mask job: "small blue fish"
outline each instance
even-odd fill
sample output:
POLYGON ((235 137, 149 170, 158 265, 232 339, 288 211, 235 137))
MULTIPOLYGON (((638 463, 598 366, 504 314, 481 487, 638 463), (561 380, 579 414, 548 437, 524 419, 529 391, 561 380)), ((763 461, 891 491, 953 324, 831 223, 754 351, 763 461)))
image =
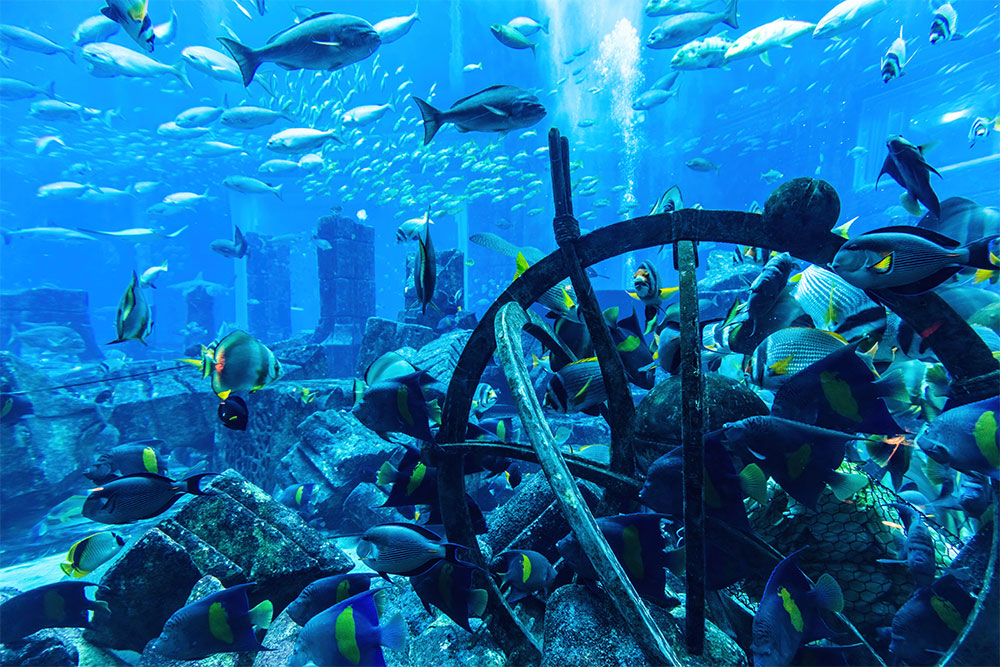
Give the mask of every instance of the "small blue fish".
POLYGON ((161 633, 151 646, 152 650, 165 657, 183 660, 201 659, 218 653, 241 652, 256 652, 270 650, 262 646, 255 636, 255 629, 267 629, 271 621, 273 610, 272 604, 266 600, 250 609, 247 591, 254 583, 247 583, 234 586, 208 595, 179 609, 168 618, 161 633))
POLYGON ((0 618, 4 619, 0 627, 0 643, 9 644, 46 628, 73 627, 85 628, 90 627, 90 611, 100 609, 108 613, 107 602, 91 600, 85 596, 86 588, 98 584, 74 581, 64 581, 35 588, 15 596, 0 604, 0 618))
POLYGON ((784 666, 790 664, 792 658, 802 645, 826 637, 834 637, 833 633, 825 624, 819 614, 820 608, 838 612, 843 609, 843 596, 840 586, 829 574, 823 574, 811 588, 808 580, 797 566, 798 557, 804 549, 800 549, 782 560, 771 574, 753 621, 753 639, 751 647, 754 667, 784 666))
POLYGON ((377 575, 370 573, 355 572, 340 575, 336 575, 319 579, 306 586, 296 599, 286 609, 289 617, 299 625, 304 626, 308 621, 321 612, 349 598, 369 590, 371 579, 377 575))
POLYGON ((916 443, 931 459, 962 472, 983 474, 995 480, 1000 479, 1000 430, 997 425, 1000 412, 1000 397, 992 398, 946 410, 939 415, 917 436, 916 443))
MULTIPOLYGON (((506 569, 501 574, 503 583, 509 585, 512 591, 508 598, 508 602, 514 603, 524 598, 541 591, 547 593, 556 576, 557 572, 545 556, 539 552, 528 550, 511 550, 501 553, 497 558, 506 569)), ((499 567, 494 569, 499 573, 499 567)))
POLYGON ((288 667, 301 667, 310 662, 320 665, 385 665, 382 646, 402 650, 406 635, 405 624, 400 614, 396 614, 387 621, 380 624, 380 619, 383 613, 386 595, 383 589, 366 591, 341 602, 313 617, 300 631, 288 667))

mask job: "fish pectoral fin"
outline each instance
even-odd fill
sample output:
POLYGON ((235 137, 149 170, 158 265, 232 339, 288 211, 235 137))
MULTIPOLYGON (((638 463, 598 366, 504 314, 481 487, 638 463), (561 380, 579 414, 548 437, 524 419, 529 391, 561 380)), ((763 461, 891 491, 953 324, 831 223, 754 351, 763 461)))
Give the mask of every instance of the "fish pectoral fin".
POLYGON ((342 46, 340 42, 330 42, 315 40, 314 39, 312 43, 323 46, 338 47, 342 46))
POLYGON ((890 252, 881 259, 873 264, 869 265, 868 268, 874 272, 880 274, 886 274, 892 271, 894 253, 890 252))
POLYGON ((483 108, 495 115, 503 117, 508 117, 509 113, 492 106, 488 105, 483 105, 483 108))

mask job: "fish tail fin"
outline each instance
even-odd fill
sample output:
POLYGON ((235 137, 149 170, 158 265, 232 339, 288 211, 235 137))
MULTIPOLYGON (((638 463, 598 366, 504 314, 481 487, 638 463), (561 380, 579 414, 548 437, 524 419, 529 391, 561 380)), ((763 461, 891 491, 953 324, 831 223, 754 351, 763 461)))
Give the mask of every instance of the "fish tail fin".
POLYGON ((835 496, 838 500, 843 501, 850 498, 868 484, 868 478, 862 474, 853 474, 832 472, 830 477, 828 483, 835 496))
POLYGON ((10 332, 10 337, 7 343, 8 347, 12 343, 16 341, 19 335, 19 333, 14 324, 11 324, 10 332))
POLYGON ((424 127, 424 145, 430 144, 430 142, 442 125, 441 112, 437 109, 425 101, 414 96, 411 96, 418 107, 422 116, 424 127))
POLYGON ((907 212, 914 216, 918 217, 922 215, 922 211, 919 203, 915 197, 908 192, 905 192, 900 195, 900 203, 907 212))
POLYGON ((259 630, 267 630, 272 622, 273 616, 273 605, 269 600, 265 600, 260 603, 249 610, 248 614, 251 626, 259 630))
POLYGON ((63 51, 69 59, 71 63, 75 64, 75 55, 73 51, 72 47, 67 47, 63 49, 63 51))
POLYGON ((98 118, 107 128, 112 129, 111 120, 114 117, 120 116, 116 110, 105 110, 99 114, 98 118))
POLYGON ((55 99, 55 81, 51 81, 44 90, 47 97, 51 99, 55 99))
POLYGON ((283 184, 281 185, 275 186, 273 189, 274 194, 276 195, 279 200, 283 200, 282 193, 281 195, 281 190, 283 186, 283 184))
POLYGON ((964 249, 968 254, 968 258, 965 263, 971 267, 991 271, 997 270, 1000 266, 992 260, 998 254, 993 252, 992 249, 1000 235, 991 235, 975 241, 965 246, 964 249))
POLYGON ((823 608, 838 613, 843 610, 844 602, 843 592, 840 586, 830 574, 825 573, 820 576, 810 594, 818 605, 823 608))
POLYGON ((401 650, 405 647, 406 633, 406 626, 401 614, 397 613, 389 619, 380 628, 380 644, 394 650, 401 650))
POLYGON ((537 57, 536 46, 538 45, 534 43, 530 45, 530 49, 534 57, 537 57))
POLYGON ((193 495, 214 495, 214 492, 204 491, 200 488, 200 483, 203 478, 210 476, 217 476, 219 473, 209 472, 205 473, 201 473, 187 477, 176 483, 181 486, 180 490, 193 495))
POLYGON ((550 21, 550 17, 546 17, 540 25, 541 29, 545 34, 549 34, 550 21))
POLYGON ((64 572, 66 576, 73 576, 73 568, 72 564, 67 562, 62 562, 64 563, 60 563, 60 569, 64 572))
POLYGON ((378 470, 376 476, 376 485, 385 486, 392 484, 395 480, 397 472, 396 468, 392 465, 390 461, 386 461, 378 470))
POLYGON ((187 75, 186 61, 182 59, 177 62, 172 68, 173 74, 183 83, 189 88, 193 88, 193 87, 187 75))
POLYGON ((470 592, 469 605, 469 615, 476 617, 481 617, 486 608, 488 600, 488 594, 486 590, 482 589, 474 589, 470 592))
POLYGON ((735 29, 739 29, 737 10, 737 0, 729 0, 726 10, 725 18, 721 21, 724 23, 735 29))
POLYGON ((240 69, 245 87, 253 81, 255 73, 261 62, 252 48, 247 47, 232 39, 219 37, 218 40, 228 50, 240 69))

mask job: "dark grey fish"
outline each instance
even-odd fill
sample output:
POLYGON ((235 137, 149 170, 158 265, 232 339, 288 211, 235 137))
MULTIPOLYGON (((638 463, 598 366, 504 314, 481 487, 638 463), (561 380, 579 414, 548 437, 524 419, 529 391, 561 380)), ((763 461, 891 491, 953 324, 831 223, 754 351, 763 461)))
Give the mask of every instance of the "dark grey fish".
POLYGON ((929 175, 931 171, 941 177, 940 173, 925 161, 924 155, 927 145, 916 146, 899 135, 891 135, 887 141, 888 153, 876 182, 876 188, 882 175, 887 174, 907 191, 901 198, 901 203, 907 211, 918 216, 920 211, 917 201, 922 204, 936 216, 940 216, 941 212, 939 200, 930 183, 929 175))
POLYGON ((212 241, 210 245, 212 250, 226 257, 235 258, 244 258, 248 253, 248 247, 247 242, 242 232, 238 226, 234 226, 234 238, 232 242, 226 239, 217 239, 212 241))
POLYGON ((963 197, 951 197, 941 202, 939 215, 928 213, 918 222, 917 226, 935 231, 956 240, 963 244, 967 244, 1000 230, 1000 208, 982 206, 971 200, 963 197))
POLYGON ((434 295, 437 275, 436 255, 431 238, 429 227, 426 227, 426 239, 418 239, 418 253, 414 269, 414 281, 418 300, 422 307, 422 313, 426 313, 426 308, 432 301, 434 295))
POLYGON ((454 123, 460 132, 478 131, 487 132, 495 131, 504 132, 533 125, 545 116, 546 110, 537 97, 528 91, 510 85, 495 85, 456 101, 448 111, 441 111, 419 98, 413 97, 423 117, 425 135, 424 145, 428 144, 444 123, 454 123))
POLYGON ((213 495, 200 489, 199 484, 203 478, 218 473, 202 473, 177 481, 164 476, 151 473, 138 473, 120 477, 90 491, 82 510, 82 514, 89 519, 106 524, 123 524, 154 517, 166 511, 185 493, 196 495, 213 495))
POLYGON ((380 37, 371 24, 361 18, 328 12, 320 12, 313 15, 271 37, 263 48, 253 49, 228 38, 217 38, 231 54, 239 66, 246 86, 251 82, 258 67, 265 62, 273 62, 287 70, 307 69, 333 71, 365 59, 377 50, 381 43, 380 37))

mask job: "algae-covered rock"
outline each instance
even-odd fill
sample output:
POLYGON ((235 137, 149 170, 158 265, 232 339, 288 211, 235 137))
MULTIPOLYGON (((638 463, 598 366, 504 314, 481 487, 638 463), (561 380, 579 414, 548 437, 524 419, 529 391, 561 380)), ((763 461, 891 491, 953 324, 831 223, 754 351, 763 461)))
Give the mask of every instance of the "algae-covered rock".
POLYGON ((423 346, 414 353, 403 354, 404 358, 411 362, 415 367, 428 372, 435 379, 447 387, 458 361, 459 357, 471 335, 471 330, 456 330, 441 336, 423 346))
POLYGON ((111 617, 94 620, 92 628, 83 631, 85 638, 97 646, 141 652, 148 641, 159 635, 164 623, 171 614, 183 605, 192 586, 202 576, 185 549, 157 528, 152 528, 133 544, 109 569, 102 578, 95 597, 108 603, 111 617))
MULTIPOLYGON (((650 663, 636 640, 606 595, 581 585, 568 585, 559 588, 548 598, 545 617, 542 667, 618 667, 622 665, 644 665, 650 663)), ((685 652, 683 637, 683 607, 677 607, 672 614, 649 605, 650 613, 683 664, 719 667, 724 665, 741 666, 748 664, 745 654, 736 643, 712 624, 707 622, 703 656, 691 656, 685 652)))
POLYGON ((357 362, 357 374, 361 376, 370 363, 386 352, 406 347, 419 348, 434 340, 437 335, 432 328, 416 324, 408 324, 378 317, 370 317, 367 321, 363 338, 357 362))
MULTIPOLYGON (((638 468, 644 472, 654 460, 674 448, 680 446, 681 424, 680 375, 665 380, 652 389, 637 407, 635 447, 638 468)), ((735 380, 715 373, 705 373, 704 377, 704 395, 703 402, 705 414, 704 428, 706 432, 720 428, 726 423, 757 415, 769 414, 767 407, 758 396, 735 380)))
POLYGON ((321 577, 346 572, 350 567, 350 562, 343 553, 330 544, 304 522, 296 512, 282 505, 231 469, 213 479, 205 488, 216 495, 197 498, 179 511, 174 520, 241 568, 248 581, 256 582, 258 592, 273 603, 276 609, 283 609, 310 582, 321 577))

